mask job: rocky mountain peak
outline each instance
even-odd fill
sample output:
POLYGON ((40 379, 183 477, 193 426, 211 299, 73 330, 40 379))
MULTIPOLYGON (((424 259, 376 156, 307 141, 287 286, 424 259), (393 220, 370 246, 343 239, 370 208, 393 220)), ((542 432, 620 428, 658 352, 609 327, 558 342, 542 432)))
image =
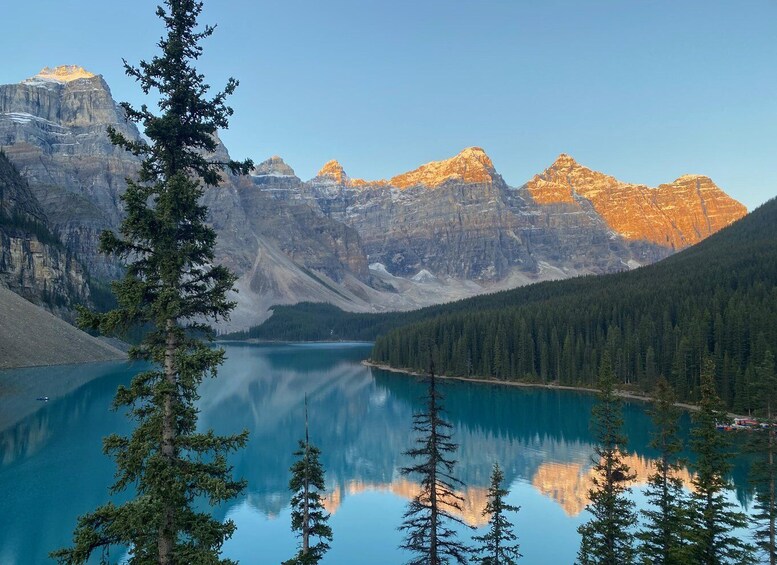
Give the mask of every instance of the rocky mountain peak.
POLYGON ((526 187, 536 203, 543 205, 563 204, 581 206, 586 200, 616 233, 628 240, 639 240, 674 249, 680 249, 694 244, 745 215, 745 207, 725 194, 711 179, 702 175, 685 175, 672 182, 652 188, 642 184, 627 183, 579 164, 566 154, 561 154, 551 166, 528 182, 526 187))
POLYGON ((275 155, 264 161, 255 167, 252 172, 252 176, 266 176, 291 177, 296 176, 294 170, 279 156, 275 155))
POLYGON ((556 159, 550 168, 553 169, 569 169, 581 167, 581 165, 570 155, 565 153, 561 153, 556 159))
POLYGON ((341 164, 335 160, 330 160, 319 171, 316 176, 319 177, 326 177, 338 183, 342 184, 346 183, 348 178, 341 164))
POLYGON ((700 183, 706 185, 715 185, 711 178, 705 175, 695 174, 687 174, 681 176, 674 180, 672 184, 700 183))
POLYGON ((469 184, 492 183, 496 175, 492 161, 481 147, 468 147, 450 159, 428 163, 412 171, 394 177, 388 182, 392 185, 402 189, 420 185, 431 188, 435 188, 450 180, 456 180, 469 184))
POLYGON ((44 67, 38 74, 22 82, 26 83, 41 80, 45 80, 65 83, 80 79, 96 77, 96 75, 77 65, 64 65, 55 67, 44 67))

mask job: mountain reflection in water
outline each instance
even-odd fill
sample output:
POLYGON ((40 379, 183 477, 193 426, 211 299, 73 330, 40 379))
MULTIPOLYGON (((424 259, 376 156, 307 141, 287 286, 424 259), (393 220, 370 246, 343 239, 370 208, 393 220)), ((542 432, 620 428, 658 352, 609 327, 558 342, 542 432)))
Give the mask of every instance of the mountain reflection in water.
MULTIPOLYGON (((248 489, 238 498, 214 509, 218 519, 235 519, 239 530, 224 548, 224 556, 253 564, 259 551, 261 562, 276 562, 292 554, 296 542, 289 529, 289 470, 298 441, 304 434, 304 397, 308 397, 311 439, 320 449, 335 540, 324 563, 349 563, 369 546, 376 563, 398 563, 408 557, 396 549, 402 535, 396 531, 407 501, 418 493, 417 477, 404 477, 399 470, 411 462, 403 453, 413 446, 412 415, 423 409, 424 380, 369 368, 359 363, 369 354, 369 344, 271 345, 228 344, 226 361, 217 379, 206 379, 201 388, 200 425, 228 435, 247 428, 251 436, 246 447, 231 458, 235 476, 247 479, 248 489)), ((541 389, 517 388, 441 380, 440 387, 455 441, 459 446, 454 474, 466 484, 459 493, 466 499, 459 516, 469 525, 481 526, 492 464, 499 462, 511 491, 509 502, 525 508, 514 517, 527 564, 533 551, 560 563, 573 561, 591 474, 593 446, 588 424, 594 395, 541 389), (546 543, 550 531, 555 543, 546 543)), ((129 381, 133 369, 118 366, 66 396, 43 405, 39 411, 0 434, 0 491, 5 512, 0 514, 0 563, 43 563, 48 552, 69 543, 78 516, 107 501, 115 464, 101 453, 101 438, 113 432, 128 433, 129 421, 109 409, 117 385, 129 381)), ((624 408, 625 430, 630 439, 628 462, 638 474, 637 486, 644 483, 656 454, 647 447, 651 426, 643 405, 627 403, 624 408)), ((734 479, 745 485, 741 464, 734 479)), ((682 429, 687 434, 688 418, 683 416, 682 429)))
MULTIPOLYGON (((335 513, 345 498, 369 491, 389 492, 410 500, 420 487, 398 471, 410 462, 402 453, 411 447, 412 414, 423 409, 420 399, 425 391, 422 379, 377 370, 355 363, 367 350, 355 349, 362 354, 352 357, 339 347, 317 348, 291 345, 277 348, 250 364, 240 363, 242 371, 230 371, 229 379, 207 382, 203 389, 202 422, 224 432, 249 428, 252 441, 235 463, 236 473, 248 479, 252 506, 268 515, 276 515, 288 504, 287 471, 293 461, 291 454, 303 432, 304 394, 309 395, 311 440, 320 447, 328 484, 327 506, 335 513)), ((593 447, 588 426, 594 396, 582 393, 441 381, 449 421, 454 425, 453 436, 459 447, 455 474, 468 486, 458 493, 466 499, 460 516, 473 527, 485 524, 483 513, 492 463, 497 462, 504 468, 507 484, 522 480, 561 505, 570 517, 583 511, 591 484, 593 447)), ((637 475, 634 485, 644 485, 653 465, 647 445, 651 426, 642 405, 626 404, 626 426, 635 452, 625 458, 637 475)), ((239 355, 255 355, 251 347, 230 348, 230 358, 234 363, 239 355)), ((691 477, 685 469, 681 477, 688 482, 691 477)))

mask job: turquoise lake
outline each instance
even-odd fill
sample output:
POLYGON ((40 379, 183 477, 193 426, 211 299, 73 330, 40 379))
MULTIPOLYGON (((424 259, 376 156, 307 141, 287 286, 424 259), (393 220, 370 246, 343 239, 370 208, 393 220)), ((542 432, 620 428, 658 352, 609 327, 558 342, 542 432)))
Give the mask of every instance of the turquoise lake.
MULTIPOLYGON (((412 447, 412 414, 421 410, 424 382, 415 377, 368 368, 360 364, 370 350, 370 344, 309 344, 267 345, 228 344, 227 359, 217 379, 206 380, 201 389, 200 424, 225 434, 250 430, 249 445, 232 458, 235 476, 248 480, 248 489, 239 497, 213 511, 218 518, 235 520, 238 532, 224 545, 224 555, 245 564, 277 564, 295 554, 296 541, 290 529, 288 475, 298 441, 304 434, 304 395, 309 400, 311 440, 322 452, 334 540, 323 564, 400 564, 409 556, 396 548, 402 537, 398 530, 408 500, 418 491, 413 477, 403 477, 398 470, 409 462, 402 452, 412 447)), ((593 449, 588 420, 595 397, 587 393, 445 381, 440 384, 455 442, 459 444, 455 474, 465 483, 462 520, 475 527, 485 524, 482 514, 492 463, 501 464, 511 492, 509 502, 522 508, 513 518, 525 564, 561 564, 574 562, 579 542, 576 527, 589 519, 585 507, 593 449)), ((106 363, 76 367, 20 370, 0 372, 2 379, 32 378, 45 372, 49 380, 72 371, 96 377, 75 390, 41 405, 40 409, 0 433, 0 565, 51 563, 47 553, 68 544, 78 516, 106 502, 114 471, 113 461, 101 453, 101 438, 111 433, 127 433, 131 426, 123 414, 109 410, 117 385, 128 383, 138 366, 106 363)), ((639 475, 632 495, 640 506, 644 501, 640 491, 654 453, 647 447, 651 426, 642 403, 626 403, 624 417, 629 441, 629 462, 639 475)), ((733 477, 742 490, 730 496, 747 507, 745 462, 738 461, 733 477)), ((477 532, 460 528, 460 539, 466 541, 477 532)), ((690 419, 683 417, 683 431, 687 434, 690 419)))

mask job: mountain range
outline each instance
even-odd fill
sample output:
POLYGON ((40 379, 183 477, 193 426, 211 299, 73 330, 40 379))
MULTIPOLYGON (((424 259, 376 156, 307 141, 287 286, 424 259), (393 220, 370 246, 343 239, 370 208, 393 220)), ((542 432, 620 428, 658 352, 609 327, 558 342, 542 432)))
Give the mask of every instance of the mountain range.
MULTIPOLYGON (((204 199, 218 235, 217 259, 238 274, 237 308, 225 329, 242 329, 265 320, 272 305, 305 301, 328 302, 346 310, 361 312, 406 310, 545 280, 626 270, 651 263, 699 241, 746 214, 746 209, 704 176, 688 175, 655 188, 627 183, 584 167, 566 154, 520 187, 507 185, 484 150, 471 146, 450 159, 429 163, 386 180, 369 181, 349 177, 337 161, 329 161, 314 178, 303 182, 279 156, 259 163, 248 177, 225 176, 221 186, 207 190, 204 199)), ((97 252, 100 231, 118 228, 122 215, 121 194, 140 166, 138 158, 110 144, 105 127, 112 126, 131 139, 143 139, 135 127, 127 122, 104 80, 78 66, 50 68, 20 83, 0 86, 0 146, 19 174, 14 186, 25 186, 28 212, 58 238, 71 263, 72 285, 104 283, 121 275, 121 265, 97 252)), ((27 270, 30 288, 43 287, 43 272, 27 270)), ((7 259, 0 267, 7 285, 11 268, 7 259)), ((24 263, 31 251, 20 250, 13 261, 24 263)), ((11 256, 6 236, 0 255, 11 256)), ((82 289, 78 300, 88 300, 89 289, 82 289)), ((221 157, 228 155, 227 148, 219 144, 221 157)), ((36 291, 26 293, 35 302, 36 291)), ((63 301, 72 293, 63 290, 63 301)))

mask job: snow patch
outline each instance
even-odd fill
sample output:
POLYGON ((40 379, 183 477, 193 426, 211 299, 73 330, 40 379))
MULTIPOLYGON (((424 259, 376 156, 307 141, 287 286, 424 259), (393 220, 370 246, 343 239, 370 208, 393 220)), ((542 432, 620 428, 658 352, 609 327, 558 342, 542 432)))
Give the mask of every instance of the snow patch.
POLYGON ((375 271, 384 274, 391 276, 393 276, 388 271, 384 264, 377 262, 369 264, 369 270, 375 271))
POLYGON ((410 278, 415 282, 422 283, 426 283, 437 282, 437 279, 432 273, 425 269, 421 269, 416 275, 410 278))
POLYGON ((0 112, 0 118, 5 118, 16 123, 24 124, 28 124, 32 122, 39 122, 60 129, 64 129, 60 125, 45 119, 44 118, 27 113, 21 112, 0 112))
POLYGON ((37 118, 37 117, 27 113, 15 112, 9 112, 7 113, 0 113, 0 116, 7 117, 11 121, 24 124, 29 123, 37 118))
POLYGON ((251 173, 250 176, 257 178, 269 177, 280 178, 292 178, 296 175, 285 174, 274 172, 264 173, 257 174, 251 173))
POLYGON ((42 87, 50 89, 59 87, 59 86, 63 85, 63 82, 53 79, 45 78, 36 76, 22 81, 21 84, 28 86, 37 87, 42 87))

